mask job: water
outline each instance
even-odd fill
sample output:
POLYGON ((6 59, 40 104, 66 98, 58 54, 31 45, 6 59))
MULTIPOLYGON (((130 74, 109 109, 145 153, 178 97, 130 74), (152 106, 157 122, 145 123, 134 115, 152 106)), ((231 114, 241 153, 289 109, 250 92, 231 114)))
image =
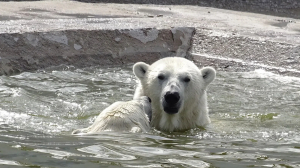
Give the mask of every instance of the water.
POLYGON ((181 133, 166 133, 154 130, 148 133, 133 134, 127 133, 103 133, 98 135, 78 136, 69 135, 73 130, 89 126, 103 108, 118 100, 131 100, 134 92, 135 79, 131 71, 131 65, 123 67, 114 67, 77 69, 64 66, 30 73, 26 72, 18 75, 8 77, 0 76, 0 167, 68 167, 72 168, 93 167, 231 167, 300 167, 300 121, 300 78, 279 76, 262 70, 241 73, 225 72, 218 72, 217 78, 208 89, 208 99, 212 124, 205 130, 195 129, 181 133))

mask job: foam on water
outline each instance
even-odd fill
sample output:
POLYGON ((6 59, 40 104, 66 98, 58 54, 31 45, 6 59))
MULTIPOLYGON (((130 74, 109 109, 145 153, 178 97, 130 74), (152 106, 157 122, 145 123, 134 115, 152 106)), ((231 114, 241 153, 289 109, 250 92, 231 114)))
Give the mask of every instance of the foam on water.
MULTIPOLYGON (((263 69, 256 69, 256 70, 241 74, 243 78, 247 79, 248 78, 268 79, 274 79, 280 81, 278 82, 287 83, 300 82, 300 78, 299 77, 285 76, 277 74, 267 71, 263 69)), ((299 86, 300 88, 300 85, 299 86)))
POLYGON ((280 72, 284 72, 288 71, 291 72, 300 73, 300 71, 296 69, 289 68, 285 68, 281 67, 268 65, 261 63, 259 63, 255 61, 246 61, 241 59, 231 58, 219 56, 217 56, 205 54, 192 53, 192 55, 202 57, 215 59, 215 60, 232 61, 237 63, 241 63, 242 65, 253 66, 261 68, 270 69, 278 70, 280 72))
POLYGON ((26 114, 22 114, 14 112, 8 112, 2 109, 0 109, 0 124, 5 124, 19 126, 14 124, 16 124, 16 122, 17 122, 26 120, 30 118, 31 117, 26 114))
POLYGON ((71 136, 70 134, 73 130, 91 125, 100 112, 115 101, 126 101, 132 99, 136 82, 130 66, 123 67, 111 67, 101 68, 95 67, 80 69, 64 66, 42 71, 21 73, 12 77, 0 76, 0 152, 2 164, 13 165, 51 167, 97 167, 113 165, 117 167, 155 167, 159 166, 174 167, 231 167, 264 166, 272 165, 279 166, 300 166, 299 160, 300 124, 298 119, 300 115, 300 85, 299 78, 278 75, 261 69, 249 72, 218 72, 216 80, 207 89, 210 114, 213 123, 206 129, 194 129, 181 133, 167 133, 154 130, 146 134, 104 133, 82 136, 71 136))

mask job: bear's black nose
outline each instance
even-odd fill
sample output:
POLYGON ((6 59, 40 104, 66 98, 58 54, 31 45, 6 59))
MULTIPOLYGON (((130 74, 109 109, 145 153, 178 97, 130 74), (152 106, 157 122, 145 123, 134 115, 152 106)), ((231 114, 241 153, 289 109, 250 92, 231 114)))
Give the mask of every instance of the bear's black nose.
POLYGON ((147 97, 149 102, 151 103, 151 101, 150 97, 147 97))
POLYGON ((168 106, 172 106, 176 104, 180 99, 179 93, 177 92, 172 92, 168 91, 164 96, 165 101, 170 105, 168 106))

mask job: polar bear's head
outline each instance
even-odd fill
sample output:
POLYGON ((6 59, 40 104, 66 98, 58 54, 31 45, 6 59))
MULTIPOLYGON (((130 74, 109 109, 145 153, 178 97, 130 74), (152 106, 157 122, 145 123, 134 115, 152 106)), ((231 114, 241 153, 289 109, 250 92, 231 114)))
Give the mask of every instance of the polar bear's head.
POLYGON ((188 108, 196 108, 196 107, 205 91, 206 87, 214 80, 216 73, 213 68, 207 67, 200 69, 193 63, 185 58, 173 57, 168 57, 157 61, 151 65, 141 62, 136 63, 133 67, 133 71, 139 80, 141 84, 143 95, 148 96, 152 99, 152 108, 155 112, 159 111, 163 111, 170 115, 181 113, 184 111, 189 111, 188 108))

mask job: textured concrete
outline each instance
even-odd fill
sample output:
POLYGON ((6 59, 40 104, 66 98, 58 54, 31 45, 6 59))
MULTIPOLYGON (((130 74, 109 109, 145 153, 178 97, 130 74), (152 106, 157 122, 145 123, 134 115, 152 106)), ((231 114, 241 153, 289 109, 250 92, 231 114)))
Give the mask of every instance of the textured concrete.
POLYGON ((73 65, 77 67, 82 67, 94 65, 105 65, 120 64, 141 61, 145 61, 150 63, 162 57, 175 55, 185 57, 191 45, 191 39, 194 32, 194 28, 177 28, 167 29, 130 29, 106 30, 74 30, 52 31, 42 32, 10 33, 6 33, 0 34, 0 51, 1 55, 0 59, 0 74, 4 74, 8 75, 24 71, 34 70, 51 66, 56 66, 62 64, 73 65))
POLYGON ((241 36, 233 32, 222 32, 216 33, 216 31, 206 30, 196 30, 196 34, 193 38, 193 48, 191 52, 194 53, 193 58, 199 66, 208 65, 213 66, 220 70, 227 71, 248 71, 256 69, 264 69, 281 74, 292 76, 300 76, 300 49, 299 36, 297 34, 282 38, 281 34, 276 35, 275 32, 268 32, 275 34, 267 36, 254 36, 256 35, 241 36))
POLYGON ((300 20, 286 17, 282 17, 204 7, 184 5, 148 5, 126 4, 86 3, 74 1, 63 0, 59 1, 13 2, 0 2, 0 74, 10 74, 19 72, 38 69, 61 64, 71 64, 80 67, 94 65, 119 64, 144 60, 150 63, 159 58, 172 55, 186 57, 192 59, 200 66, 212 65, 219 70, 234 71, 246 71, 261 68, 270 70, 277 73, 296 76, 300 76, 300 68, 299 64, 300 58, 300 20))
POLYGON ((137 4, 146 4, 169 5, 195 5, 207 7, 213 7, 217 8, 234 10, 251 12, 265 14, 288 17, 300 18, 300 0, 164 0, 166 1, 158 0, 78 0, 76 1, 97 3, 101 2, 108 3, 114 3, 137 4))
POLYGON ((150 63, 160 58, 170 56, 175 56, 186 57, 187 53, 191 46, 191 40, 196 28, 183 27, 153 26, 154 19, 149 19, 145 21, 128 14, 120 12, 121 10, 110 5, 97 6, 80 3, 65 1, 44 1, 42 2, 14 2, 2 3, 3 7, 2 20, 0 24, 0 75, 4 74, 9 75, 21 72, 39 69, 62 64, 73 65, 77 67, 82 67, 96 65, 111 65, 129 63, 140 61, 144 61, 150 63), (74 8, 68 8, 68 12, 64 10, 65 6, 69 6, 74 8), (98 6, 103 10, 98 14, 98 6), (79 10, 80 6, 85 8, 79 10), (116 11, 119 14, 115 15, 116 11))

